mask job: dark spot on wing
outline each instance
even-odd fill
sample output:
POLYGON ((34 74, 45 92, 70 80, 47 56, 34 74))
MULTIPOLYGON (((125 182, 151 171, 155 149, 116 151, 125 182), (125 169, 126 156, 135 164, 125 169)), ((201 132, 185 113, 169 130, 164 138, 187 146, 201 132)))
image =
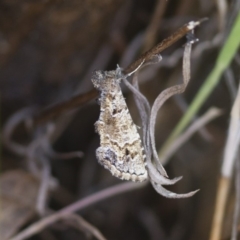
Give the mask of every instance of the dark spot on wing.
POLYGON ((121 112, 122 110, 123 109, 118 109, 114 108, 112 112, 113 116, 114 115, 121 112))
POLYGON ((133 160, 136 154, 132 153, 131 154, 131 157, 133 160))

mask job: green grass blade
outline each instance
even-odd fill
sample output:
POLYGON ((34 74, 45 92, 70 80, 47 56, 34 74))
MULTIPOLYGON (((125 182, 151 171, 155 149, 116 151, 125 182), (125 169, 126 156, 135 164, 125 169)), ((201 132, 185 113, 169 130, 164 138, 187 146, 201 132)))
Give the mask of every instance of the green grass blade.
POLYGON ((209 96, 219 81, 221 76, 231 62, 239 47, 240 43, 240 13, 239 13, 234 23, 231 31, 228 37, 217 58, 215 66, 198 92, 192 103, 184 115, 163 146, 158 154, 161 156, 165 150, 180 133, 184 130, 191 120, 196 114, 209 96))

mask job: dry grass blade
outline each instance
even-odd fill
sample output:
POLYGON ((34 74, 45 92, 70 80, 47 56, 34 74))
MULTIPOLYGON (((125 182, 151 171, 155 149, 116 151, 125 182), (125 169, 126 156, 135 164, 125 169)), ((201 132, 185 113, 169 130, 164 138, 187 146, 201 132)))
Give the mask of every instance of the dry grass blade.
POLYGON ((153 183, 152 185, 157 192, 163 196, 167 198, 175 198, 173 199, 182 198, 187 198, 192 196, 198 192, 199 190, 200 189, 184 194, 178 194, 170 191, 164 188, 159 184, 157 184, 153 183))
POLYGON ((161 19, 164 13, 168 3, 169 2, 165 1, 158 0, 157 5, 154 12, 151 20, 146 31, 145 35, 145 39, 143 47, 144 52, 154 45, 159 27, 161 23, 161 19))
POLYGON ((160 160, 163 165, 165 165, 167 162, 178 149, 192 137, 192 135, 198 131, 208 123, 223 113, 222 112, 220 109, 215 108, 211 108, 202 116, 198 118, 197 119, 188 129, 186 129, 184 133, 183 133, 177 138, 174 141, 164 153, 165 154, 161 156, 160 160))
MULTIPOLYGON (((183 60, 183 83, 169 88, 160 93, 154 102, 149 117, 149 104, 147 100, 141 93, 138 86, 138 78, 136 74, 133 81, 134 86, 128 82, 126 78, 129 74, 123 77, 123 81, 134 94, 135 100, 142 120, 143 130, 143 142, 146 155, 146 161, 149 177, 152 184, 154 188, 157 192, 163 196, 170 198, 179 198, 190 197, 198 191, 191 192, 186 194, 177 194, 169 191, 163 188, 162 185, 170 185, 174 184, 182 178, 178 177, 173 179, 168 179, 168 176, 159 159, 158 156, 155 144, 155 135, 154 137, 156 119, 158 111, 162 106, 171 96, 184 92, 187 85, 190 79, 190 62, 191 50, 192 44, 196 41, 192 39, 192 34, 190 39, 185 46, 183 60), (154 163, 151 161, 153 156, 154 163)), ((160 61, 162 59, 157 57, 157 61, 153 61, 155 55, 153 54, 151 58, 143 59, 141 63, 136 69, 140 68, 143 63, 147 64, 153 64, 160 61)))
POLYGON ((226 21, 227 7, 228 9, 227 1, 225 0, 217 0, 216 3, 218 9, 219 25, 220 30, 222 30, 224 28, 226 21))
POLYGON ((136 104, 141 118, 143 131, 143 143, 146 153, 150 158, 150 150, 148 138, 148 124, 150 112, 150 105, 148 101, 144 95, 139 91, 138 80, 138 73, 135 73, 133 77, 133 85, 130 84, 126 78, 123 78, 123 81, 128 88, 133 92, 135 101, 136 104))
POLYGON ((190 79, 190 64, 191 48, 194 41, 189 41, 185 46, 183 60, 183 83, 169 88, 160 93, 154 102, 153 106, 151 110, 149 125, 149 136, 151 145, 151 149, 153 154, 154 165, 151 159, 147 157, 147 164, 149 176, 151 182, 155 190, 160 194, 168 198, 184 198, 189 197, 195 194, 198 190, 184 194, 177 194, 169 191, 162 187, 162 185, 170 185, 175 183, 181 179, 181 177, 175 178, 171 180, 167 178, 166 172, 161 163, 156 150, 155 143, 155 135, 154 137, 156 119, 158 111, 165 102, 169 98, 174 95, 184 92, 187 85, 190 79))
POLYGON ((239 84, 238 94, 233 105, 231 113, 231 117, 228 135, 227 140, 225 147, 223 162, 221 172, 221 178, 218 186, 214 216, 213 220, 211 233, 210 240, 219 240, 221 237, 221 232, 224 214, 226 203, 233 172, 233 168, 236 160, 239 147, 240 135, 240 86, 239 84))
POLYGON ((240 175, 240 163, 239 154, 238 152, 238 156, 236 164, 236 177, 235 182, 236 196, 234 212, 232 228, 231 240, 237 240, 238 230, 239 221, 240 209, 240 175))
POLYGON ((195 97, 187 111, 166 141, 160 152, 160 156, 164 152, 167 147, 183 130, 189 123, 194 116, 199 110, 200 108, 209 96, 218 83, 224 71, 228 68, 238 49, 240 44, 240 40, 238 36, 239 35, 240 17, 240 13, 238 13, 233 26, 229 35, 226 41, 219 54, 214 67, 195 97))
POLYGON ((223 176, 229 178, 231 178, 234 164, 238 150, 240 138, 240 87, 239 85, 238 93, 235 100, 231 113, 231 117, 229 129, 228 136, 225 149, 224 152, 224 158, 222 167, 221 171, 223 176))
POLYGON ((158 157, 158 154, 155 145, 155 134, 154 136, 157 113, 163 104, 164 104, 167 99, 176 94, 178 94, 184 92, 190 78, 190 57, 192 44, 191 43, 187 43, 185 47, 184 55, 183 60, 183 84, 177 85, 169 88, 163 91, 157 98, 154 103, 151 111, 150 120, 150 128, 149 126, 150 133, 150 137, 153 154, 153 157, 156 164, 158 164, 158 170, 162 175, 167 177, 167 175, 158 157))
MULTIPOLYGON (((146 98, 140 93, 138 85, 138 79, 136 74, 133 81, 134 87, 124 77, 123 80, 130 89, 134 94, 135 98, 140 114, 142 120, 143 130, 143 141, 146 154, 147 163, 147 167, 150 180, 154 188, 157 192, 163 196, 170 198, 179 198, 190 197, 198 191, 191 192, 186 194, 177 194, 169 191, 163 188, 162 185, 170 185, 174 184, 182 178, 180 177, 172 179, 168 179, 168 176, 159 159, 158 156, 155 144, 155 135, 154 137, 156 119, 158 111, 162 106, 171 96, 184 92, 187 85, 190 79, 190 62, 191 50, 192 44, 196 41, 190 40, 185 46, 183 60, 183 84, 177 85, 169 88, 160 93, 154 102, 149 117, 149 104, 146 98), (153 156, 154 163, 152 163, 152 158, 153 156)), ((151 60, 155 57, 154 53, 150 59, 149 55, 147 59, 141 59, 147 64, 154 64, 155 62, 151 60)), ((173 38, 177 36, 172 35, 173 38)), ((138 67, 142 65, 143 61, 138 67)), ((157 63, 160 59, 159 57, 157 63)), ((165 43, 166 45, 169 43, 165 43)))

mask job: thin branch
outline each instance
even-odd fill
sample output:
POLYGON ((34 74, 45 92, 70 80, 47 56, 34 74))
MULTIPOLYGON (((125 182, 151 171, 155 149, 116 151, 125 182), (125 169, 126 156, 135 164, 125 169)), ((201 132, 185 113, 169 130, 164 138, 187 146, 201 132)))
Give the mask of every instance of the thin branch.
POLYGON ((133 71, 144 61, 146 62, 151 61, 154 56, 159 55, 160 55, 161 52, 170 46, 183 37, 188 33, 192 31, 195 27, 200 25, 203 21, 208 20, 205 18, 195 22, 193 21, 186 24, 180 28, 174 33, 169 37, 165 39, 154 47, 145 53, 140 56, 136 61, 131 64, 124 70, 124 74, 127 74, 133 71))
POLYGON ((65 216, 61 219, 66 220, 72 220, 76 223, 70 224, 74 227, 82 231, 84 231, 88 234, 90 233, 91 235, 96 237, 99 240, 106 240, 106 239, 100 231, 94 226, 88 222, 83 218, 80 216, 76 214, 70 214, 65 216))
POLYGON ((54 150, 49 141, 47 141, 45 142, 43 147, 46 154, 47 155, 52 159, 57 159, 66 160, 74 158, 82 158, 84 155, 84 153, 80 151, 73 151, 65 153, 61 152, 58 152, 54 150))
POLYGON ((194 122, 192 124, 188 129, 177 138, 174 141, 164 153, 165 154, 160 157, 161 164, 162 163, 164 166, 166 163, 177 150, 192 137, 192 135, 209 122, 217 117, 222 114, 222 111, 219 109, 215 108, 211 108, 202 116, 200 117, 194 122))
MULTIPOLYGON (((154 66, 154 65, 150 68, 145 68, 141 73, 141 83, 146 82, 147 80, 152 78, 156 76, 160 68, 171 68, 175 66, 182 57, 182 49, 177 49, 169 56, 164 56, 164 59, 159 66, 154 66)), ((212 49, 218 47, 222 43, 223 39, 223 34, 218 34, 210 41, 199 42, 195 47, 193 50, 192 55, 192 59, 200 59, 204 54, 206 50, 212 49)))
MULTIPOLYGON (((76 96, 67 101, 49 107, 33 117, 32 125, 33 124, 34 125, 39 124, 45 122, 54 117, 59 115, 67 110, 78 107, 85 104, 86 103, 94 98, 98 95, 97 91, 94 89, 86 93, 79 95, 76 96)), ((204 21, 207 19, 205 18, 203 19, 195 22, 191 22, 178 29, 178 30, 169 37, 165 39, 160 43, 156 46, 142 55, 141 54, 140 58, 133 63, 124 70, 124 73, 127 74, 131 72, 135 69, 145 60, 145 62, 150 61, 154 56, 158 55, 164 50, 173 44, 188 33, 188 32, 192 31, 195 27, 199 25, 204 21)))
MULTIPOLYGON (((59 103, 53 106, 48 107, 44 110, 37 114, 33 116, 31 124, 34 126, 35 125, 43 123, 61 114, 67 110, 71 109, 76 108, 85 104, 98 96, 98 92, 94 89, 84 94, 77 95, 70 99, 64 102, 59 103)), ((143 61, 146 63, 151 60, 156 56, 157 56, 164 50, 173 44, 203 22, 207 19, 205 18, 195 22, 192 21, 180 28, 174 33, 169 37, 164 40, 153 48, 148 51, 139 57, 140 58, 130 65, 124 70, 124 74, 128 74, 134 71, 143 61)))
POLYGON ((40 124, 45 122, 61 114, 67 110, 79 107, 85 104, 98 96, 98 92, 94 89, 86 93, 74 96, 74 97, 64 102, 59 103, 53 106, 50 106, 48 107, 44 110, 34 116, 33 115, 32 124, 35 125, 40 124))
POLYGON ((69 214, 80 210, 100 201, 120 194, 126 192, 134 190, 144 187, 146 183, 147 182, 139 184, 130 182, 131 183, 123 183, 100 191, 84 198, 78 201, 47 217, 42 219, 35 223, 34 223, 24 230, 12 238, 11 240, 22 240, 30 237, 38 233, 48 226, 54 223, 69 214))

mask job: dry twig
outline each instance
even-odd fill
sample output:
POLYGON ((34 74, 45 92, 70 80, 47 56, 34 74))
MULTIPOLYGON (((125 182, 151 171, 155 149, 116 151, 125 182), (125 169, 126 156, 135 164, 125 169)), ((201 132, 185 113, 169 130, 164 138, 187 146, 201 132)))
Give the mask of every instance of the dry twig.
POLYGON ((146 184, 138 184, 134 183, 130 182, 132 183, 123 183, 103 190, 93 194, 80 200, 49 216, 42 219, 35 223, 34 223, 12 238, 11 240, 22 240, 30 237, 38 233, 43 230, 43 229, 65 217, 69 214, 80 210, 89 206, 93 204, 122 193, 135 190, 142 187, 146 184))
POLYGON ((96 237, 99 240, 106 240, 106 239, 103 235, 96 227, 92 225, 83 218, 80 216, 76 214, 70 214, 63 217, 62 220, 68 221, 69 224, 81 231, 87 232, 86 233, 87 235, 91 235, 96 237))
MULTIPOLYGON (((205 18, 198 21, 189 23, 180 28, 174 33, 169 37, 165 39, 153 48, 142 55, 134 62, 131 64, 123 71, 126 75, 134 71, 143 61, 147 63, 152 61, 155 57, 160 55, 161 52, 173 44, 181 38, 185 36, 189 32, 191 32, 194 28, 207 19, 205 18)), ((43 123, 56 116, 70 109, 78 107, 86 103, 91 100, 97 96, 97 91, 95 89, 83 94, 77 95, 69 100, 49 107, 34 116, 33 115, 32 124, 34 125, 38 124, 43 123)))

